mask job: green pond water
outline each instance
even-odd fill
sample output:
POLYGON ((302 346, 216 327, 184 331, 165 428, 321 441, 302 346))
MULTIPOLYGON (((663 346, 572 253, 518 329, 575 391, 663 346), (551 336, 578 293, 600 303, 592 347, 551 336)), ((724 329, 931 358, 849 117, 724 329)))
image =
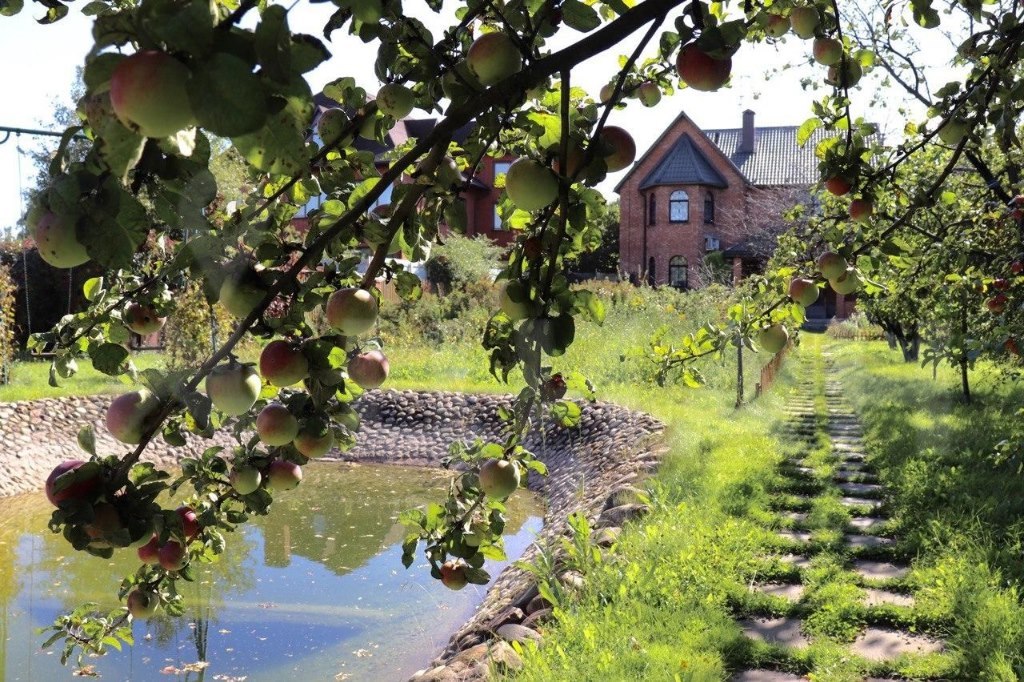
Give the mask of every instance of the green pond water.
MULTIPOLYGON (((487 588, 470 585, 455 593, 431 578, 424 559, 405 571, 400 562, 403 527, 395 522, 400 511, 444 498, 447 478, 443 471, 411 468, 314 463, 306 467, 300 487, 280 495, 271 516, 258 519, 242 532, 228 534, 227 552, 219 563, 201 567, 196 583, 181 585, 188 605, 182 618, 162 616, 133 623, 135 646, 83 661, 103 680, 224 680, 228 681, 403 680, 428 663, 482 600, 487 588)), ((72 680, 75 667, 60 665, 60 649, 40 650, 43 637, 35 628, 50 625, 56 616, 87 600, 113 609, 121 576, 137 568, 133 550, 124 550, 108 561, 78 553, 46 527, 52 509, 41 492, 0 500, 0 676, 5 680, 72 680)), ((541 528, 543 509, 534 497, 521 491, 512 499, 506 537, 507 553, 514 560, 527 548, 541 528)), ((489 562, 487 568, 496 577, 505 564, 489 562)))

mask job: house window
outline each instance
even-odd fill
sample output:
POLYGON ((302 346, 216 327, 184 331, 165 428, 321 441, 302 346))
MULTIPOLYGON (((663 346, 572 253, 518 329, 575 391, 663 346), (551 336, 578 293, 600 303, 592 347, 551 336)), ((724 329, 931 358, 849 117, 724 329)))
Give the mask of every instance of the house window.
MULTIPOLYGON (((494 180, 496 185, 499 177, 507 175, 509 169, 512 164, 507 161, 494 162, 494 180)), ((494 219, 493 230, 498 231, 502 231, 505 229, 496 204, 494 208, 494 219)))
POLYGON ((712 192, 708 191, 705 195, 704 200, 704 223, 709 224, 714 224, 715 220, 715 200, 712 192))
POLYGON ((686 258, 682 256, 673 256, 669 262, 669 284, 679 289, 686 289, 688 286, 688 266, 686 258))
POLYGON ((654 257, 650 257, 648 261, 647 282, 648 286, 654 287, 657 281, 656 276, 656 263, 654 257))
POLYGON ((648 216, 647 221, 648 225, 656 225, 656 197, 652 192, 648 197, 648 216))
POLYGON ((670 222, 677 223, 688 222, 689 218, 689 198, 685 191, 677 190, 670 195, 669 217, 670 222))

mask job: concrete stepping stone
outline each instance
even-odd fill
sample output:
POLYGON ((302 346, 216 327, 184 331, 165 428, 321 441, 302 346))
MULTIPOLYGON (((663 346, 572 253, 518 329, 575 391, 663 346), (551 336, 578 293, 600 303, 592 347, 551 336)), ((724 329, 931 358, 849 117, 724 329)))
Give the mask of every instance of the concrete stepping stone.
POLYGON ((881 526, 886 522, 886 519, 878 517, 855 517, 850 519, 849 526, 858 530, 864 531, 868 531, 881 526))
POLYGON ((868 473, 870 466, 866 462, 858 460, 859 461, 842 461, 840 471, 857 472, 868 473))
POLYGON ((877 494, 883 491, 883 486, 877 484, 853 482, 845 482, 838 484, 839 489, 848 494, 853 496, 873 494, 877 494))
POLYGON ((883 504, 881 500, 849 496, 839 497, 839 502, 845 506, 852 507, 864 507, 866 506, 875 509, 879 508, 883 504))
POLYGON ((851 534, 845 537, 845 541, 848 546, 856 548, 873 548, 891 546, 895 541, 891 538, 871 535, 851 534))
POLYGON ((806 556, 794 554, 786 554, 779 557, 780 561, 791 565, 798 569, 805 569, 811 567, 811 560, 806 556))
POLYGON ((849 482, 870 483, 878 480, 877 476, 871 473, 866 472, 862 470, 853 470, 846 468, 836 469, 833 477, 840 482, 849 482))
POLYGON ((806 543, 811 541, 811 533, 802 531, 797 531, 781 530, 775 534, 782 539, 794 542, 806 543))
POLYGON ((765 583, 763 584, 756 584, 749 587, 752 591, 776 597, 780 597, 792 602, 799 602, 805 590, 804 585, 798 583, 794 584, 772 583, 765 583))
POLYGON ((808 678, 781 672, 760 669, 746 671, 736 674, 731 678, 732 682, 805 682, 808 678))
POLYGON ((912 607, 915 602, 913 596, 884 590, 870 589, 865 589, 865 595, 863 601, 866 606, 872 606, 889 605, 905 607, 912 607))
POLYGON ((793 523, 800 524, 806 523, 809 515, 805 512, 796 512, 790 511, 782 514, 783 518, 793 522, 793 523))
POLYGON ((855 560, 853 563, 853 570, 865 579, 874 580, 900 579, 905 577, 909 572, 909 568, 905 566, 897 565, 890 562, 867 560, 855 560))
POLYGON ((771 644, 776 644, 798 649, 805 648, 809 645, 809 641, 802 633, 800 620, 791 618, 755 618, 747 620, 740 621, 739 625, 743 630, 743 634, 749 638, 771 644))
POLYGON ((939 640, 930 637, 893 630, 878 628, 869 628, 853 642, 851 648, 853 652, 869 660, 876 661, 884 661, 894 659, 905 654, 917 654, 938 653, 943 651, 943 643, 939 640))
POLYGON ((813 478, 815 472, 813 468, 799 465, 790 464, 786 466, 782 472, 784 475, 803 478, 813 478))

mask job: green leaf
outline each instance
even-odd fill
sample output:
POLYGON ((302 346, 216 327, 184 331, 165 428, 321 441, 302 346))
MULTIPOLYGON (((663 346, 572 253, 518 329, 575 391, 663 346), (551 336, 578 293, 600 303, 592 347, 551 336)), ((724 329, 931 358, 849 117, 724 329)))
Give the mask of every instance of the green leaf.
POLYGON ((146 138, 122 125, 117 119, 111 117, 105 123, 95 144, 100 156, 110 171, 123 183, 127 177, 129 171, 137 165, 141 158, 146 144, 146 138))
POLYGON ((88 207, 93 210, 80 221, 76 235, 86 248, 90 257, 99 264, 112 269, 131 266, 137 248, 146 237, 149 227, 148 217, 145 209, 134 196, 125 191, 115 179, 109 177, 88 207))
POLYGON ((82 450, 94 456, 96 455, 96 443, 95 434, 92 425, 86 425, 81 428, 77 435, 77 440, 79 445, 82 450))
POLYGON ((399 296, 405 301, 416 301, 420 299, 423 293, 421 280, 415 274, 405 271, 400 271, 395 278, 396 290, 399 296))
POLYGON ((265 10, 255 31, 254 44, 257 59, 264 72, 270 79, 281 82, 287 82, 290 76, 291 67, 290 34, 287 19, 287 11, 282 5, 272 5, 265 10))
POLYGON ((23 8, 23 0, 0 0, 0 16, 12 16, 19 13, 23 8))
POLYGON ((803 147, 809 140, 814 132, 822 125, 822 121, 818 117, 813 117, 806 120, 799 128, 797 132, 797 142, 798 146, 803 147))
POLYGON ((309 98, 289 97, 286 106, 270 117, 261 129, 251 134, 234 137, 233 142, 246 159, 259 170, 275 174, 292 175, 302 172, 308 160, 304 132, 312 119, 312 105, 309 98))
POLYGON ((601 20, 597 12, 591 7, 578 0, 565 0, 561 6, 564 23, 568 26, 581 32, 588 32, 596 28, 601 25, 601 20))
POLYGON ((188 82, 189 99, 199 125, 211 132, 226 137, 233 137, 253 133, 261 128, 267 120, 267 98, 259 78, 245 61, 231 54, 217 53, 194 69, 192 77, 188 82))
POLYGON ((83 293, 87 300, 94 302, 101 296, 105 289, 104 278, 102 277, 95 277, 87 280, 83 286, 83 293))
POLYGON ((118 344, 110 343, 104 343, 90 354, 93 366, 96 370, 108 375, 113 376, 119 375, 124 373, 126 366, 126 362, 129 356, 129 352, 125 347, 118 344))

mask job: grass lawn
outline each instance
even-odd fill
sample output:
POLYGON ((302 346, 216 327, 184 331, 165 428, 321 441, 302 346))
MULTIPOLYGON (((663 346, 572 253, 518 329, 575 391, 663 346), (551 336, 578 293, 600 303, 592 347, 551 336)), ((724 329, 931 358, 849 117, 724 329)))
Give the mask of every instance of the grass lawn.
MULTIPOLYGON (((131 382, 127 377, 111 377, 94 370, 88 361, 79 362, 79 371, 69 379, 59 379, 59 386, 55 388, 48 385, 50 363, 47 359, 37 361, 18 361, 13 364, 11 383, 0 386, 0 402, 7 402, 79 395, 110 394, 123 392, 131 382)), ((161 354, 153 352, 137 352, 131 358, 139 370, 163 366, 163 358, 161 354)))

